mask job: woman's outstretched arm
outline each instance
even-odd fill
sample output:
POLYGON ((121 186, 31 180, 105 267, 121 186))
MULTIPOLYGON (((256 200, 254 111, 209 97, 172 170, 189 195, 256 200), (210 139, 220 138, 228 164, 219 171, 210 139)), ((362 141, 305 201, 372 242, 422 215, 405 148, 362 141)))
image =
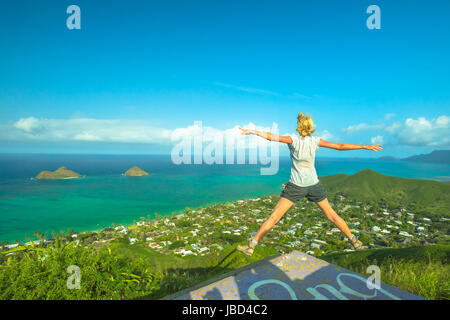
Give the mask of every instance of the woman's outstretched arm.
POLYGON ((251 134, 259 136, 264 138, 270 141, 276 141, 284 143, 290 144, 293 142, 290 136, 280 136, 273 134, 269 132, 263 132, 255 130, 248 129, 238 128, 242 131, 241 134, 246 135, 251 135, 251 134))
POLYGON ((322 139, 320 139, 319 144, 320 147, 324 147, 333 149, 341 151, 352 150, 363 149, 375 151, 382 150, 382 145, 377 144, 375 145, 364 145, 345 143, 335 143, 326 141, 322 139))

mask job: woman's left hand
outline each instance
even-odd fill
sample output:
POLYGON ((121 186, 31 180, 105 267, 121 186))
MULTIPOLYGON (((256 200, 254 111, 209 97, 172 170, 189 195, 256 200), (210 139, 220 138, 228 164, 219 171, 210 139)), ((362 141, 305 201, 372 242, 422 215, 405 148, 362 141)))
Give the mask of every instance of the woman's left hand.
POLYGON ((382 150, 382 145, 378 144, 376 145, 365 145, 364 149, 369 150, 371 150, 377 152, 378 150, 382 150))

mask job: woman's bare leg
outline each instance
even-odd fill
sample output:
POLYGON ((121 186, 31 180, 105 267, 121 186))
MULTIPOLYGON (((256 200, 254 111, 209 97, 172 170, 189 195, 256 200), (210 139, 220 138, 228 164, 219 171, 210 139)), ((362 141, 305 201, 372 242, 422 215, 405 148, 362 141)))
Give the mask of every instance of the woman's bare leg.
POLYGON ((353 237, 346 223, 333 209, 329 203, 327 198, 325 198, 325 199, 321 201, 316 203, 329 220, 335 224, 348 238, 349 238, 353 237))
POLYGON ((294 203, 294 202, 291 201, 283 197, 280 198, 280 199, 273 210, 271 215, 261 226, 254 238, 255 241, 258 242, 264 237, 282 217, 294 203))

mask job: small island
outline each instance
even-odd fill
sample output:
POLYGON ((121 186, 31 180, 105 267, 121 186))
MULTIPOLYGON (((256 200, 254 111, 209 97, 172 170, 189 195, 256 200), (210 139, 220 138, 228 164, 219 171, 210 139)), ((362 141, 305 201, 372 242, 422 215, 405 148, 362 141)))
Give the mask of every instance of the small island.
POLYGON ((70 179, 79 178, 83 176, 71 170, 69 170, 63 166, 52 172, 50 171, 45 170, 39 173, 34 179, 45 180, 68 179, 70 179))
POLYGON ((145 176, 150 174, 146 172, 140 168, 136 166, 135 166, 131 168, 124 173, 125 176, 145 176))
POLYGON ((397 161, 401 160, 392 156, 382 156, 384 157, 380 157, 376 160, 383 161, 397 161))

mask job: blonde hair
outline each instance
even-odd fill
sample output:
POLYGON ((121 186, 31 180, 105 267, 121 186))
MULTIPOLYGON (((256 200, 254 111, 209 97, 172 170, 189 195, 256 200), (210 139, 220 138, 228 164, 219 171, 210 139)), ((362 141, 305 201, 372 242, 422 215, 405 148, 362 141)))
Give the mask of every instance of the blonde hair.
POLYGON ((297 127, 296 131, 303 137, 307 136, 311 136, 315 131, 314 125, 313 121, 311 117, 307 116, 301 112, 300 112, 297 118, 297 127))

